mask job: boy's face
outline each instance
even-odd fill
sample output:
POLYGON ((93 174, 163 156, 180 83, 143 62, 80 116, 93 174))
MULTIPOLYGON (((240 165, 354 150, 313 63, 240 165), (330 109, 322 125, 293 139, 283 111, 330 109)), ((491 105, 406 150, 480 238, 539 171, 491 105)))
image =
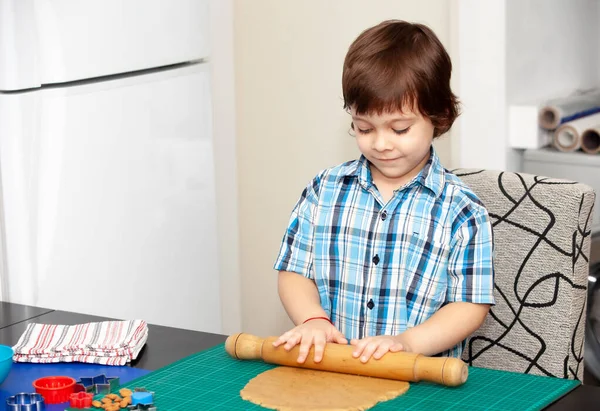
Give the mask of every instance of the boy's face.
POLYGON ((428 160, 434 133, 434 127, 429 119, 423 116, 416 110, 410 110, 406 109, 402 112, 384 113, 380 115, 374 114, 368 114, 358 115, 353 108, 351 112, 356 139, 359 149, 371 164, 371 171, 375 180, 383 180, 391 184, 403 185, 419 173, 428 160))

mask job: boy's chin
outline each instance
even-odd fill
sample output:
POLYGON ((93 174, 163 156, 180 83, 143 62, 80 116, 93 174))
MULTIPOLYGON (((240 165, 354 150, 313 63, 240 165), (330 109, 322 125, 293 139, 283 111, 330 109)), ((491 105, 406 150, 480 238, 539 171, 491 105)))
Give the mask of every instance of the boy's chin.
POLYGON ((409 171, 403 167, 391 166, 385 165, 376 165, 378 172, 386 178, 391 179, 401 179, 406 176, 409 171))
POLYGON ((381 164, 375 163, 376 170, 385 178, 391 180, 402 180, 409 179, 415 176, 419 172, 422 167, 418 167, 420 164, 405 164, 407 163, 399 164, 381 164))

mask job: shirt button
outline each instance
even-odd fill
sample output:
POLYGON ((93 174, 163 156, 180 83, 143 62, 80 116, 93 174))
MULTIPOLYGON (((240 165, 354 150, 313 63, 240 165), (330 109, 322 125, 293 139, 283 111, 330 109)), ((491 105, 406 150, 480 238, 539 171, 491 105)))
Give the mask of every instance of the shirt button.
POLYGON ((378 255, 377 253, 373 258, 372 261, 376 266, 380 260, 379 256, 378 255))
POLYGON ((367 303, 367 307, 371 310, 373 309, 375 305, 372 299, 369 299, 371 300, 367 303))
POLYGON ((384 210, 381 214, 381 218, 384 222, 386 220, 387 216, 387 211, 384 210))

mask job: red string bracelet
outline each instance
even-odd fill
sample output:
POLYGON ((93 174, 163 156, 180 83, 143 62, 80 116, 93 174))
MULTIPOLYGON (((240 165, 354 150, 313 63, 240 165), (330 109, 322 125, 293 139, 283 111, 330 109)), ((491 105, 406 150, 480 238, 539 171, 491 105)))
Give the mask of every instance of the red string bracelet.
POLYGON ((332 321, 327 317, 321 316, 317 316, 319 317, 313 317, 309 318, 302 323, 304 324, 312 320, 321 319, 325 320, 332 324, 333 325, 332 321))

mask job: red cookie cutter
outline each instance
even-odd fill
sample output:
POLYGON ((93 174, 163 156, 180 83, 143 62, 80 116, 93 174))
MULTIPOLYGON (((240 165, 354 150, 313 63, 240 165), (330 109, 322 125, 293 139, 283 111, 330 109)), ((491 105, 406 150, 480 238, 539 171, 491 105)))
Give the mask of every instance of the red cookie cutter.
POLYGON ((91 407, 93 399, 93 394, 85 392, 78 392, 70 395, 70 400, 69 398, 71 408, 82 409, 91 407))

